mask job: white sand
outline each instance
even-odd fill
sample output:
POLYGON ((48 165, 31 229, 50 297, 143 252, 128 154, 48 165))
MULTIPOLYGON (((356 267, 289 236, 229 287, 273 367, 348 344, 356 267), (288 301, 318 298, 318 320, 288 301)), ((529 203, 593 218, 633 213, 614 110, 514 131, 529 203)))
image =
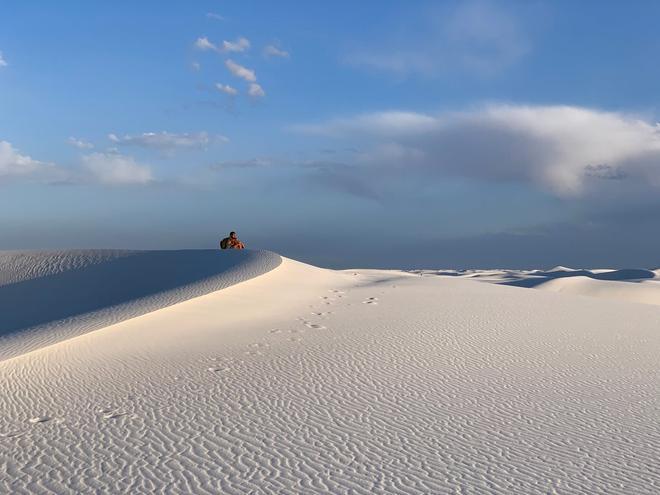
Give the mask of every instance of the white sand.
POLYGON ((0 435, 3 457, 1 493, 503 493, 590 493, 650 494, 660 492, 660 331, 660 307, 523 289, 460 279, 389 271, 328 271, 285 259, 280 266, 261 276, 0 362, 3 387, 0 435))

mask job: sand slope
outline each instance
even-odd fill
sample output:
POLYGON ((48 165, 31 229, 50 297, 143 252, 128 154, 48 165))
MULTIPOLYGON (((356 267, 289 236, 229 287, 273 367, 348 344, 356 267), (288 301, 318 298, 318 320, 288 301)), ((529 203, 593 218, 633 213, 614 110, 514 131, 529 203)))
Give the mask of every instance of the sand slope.
POLYGON ((85 251, 49 252, 0 252, 0 360, 5 359, 137 316, 250 279, 276 267, 282 261, 278 255, 266 251, 220 252, 216 250, 198 251, 139 251, 89 250, 85 251))
POLYGON ((660 491, 660 370, 656 364, 660 349, 660 308, 449 278, 388 271, 328 271, 284 259, 280 267, 237 285, 174 305, 0 363, 2 383, 0 445, 4 454, 0 493, 327 493, 606 494, 651 494, 660 491))

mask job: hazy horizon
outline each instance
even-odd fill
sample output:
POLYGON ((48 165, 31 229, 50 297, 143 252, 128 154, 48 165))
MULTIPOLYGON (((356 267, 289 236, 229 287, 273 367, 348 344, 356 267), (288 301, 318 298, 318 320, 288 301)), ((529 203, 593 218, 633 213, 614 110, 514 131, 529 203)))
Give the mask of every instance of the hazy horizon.
POLYGON ((227 232, 235 229, 248 247, 270 249, 286 256, 327 267, 434 268, 631 267, 660 268, 657 193, 660 187, 659 66, 650 63, 660 49, 659 4, 485 1, 402 2, 398 1, 320 4, 202 1, 192 5, 118 1, 111 3, 5 1, 0 41, 0 249, 128 248, 139 249, 214 248, 227 232))

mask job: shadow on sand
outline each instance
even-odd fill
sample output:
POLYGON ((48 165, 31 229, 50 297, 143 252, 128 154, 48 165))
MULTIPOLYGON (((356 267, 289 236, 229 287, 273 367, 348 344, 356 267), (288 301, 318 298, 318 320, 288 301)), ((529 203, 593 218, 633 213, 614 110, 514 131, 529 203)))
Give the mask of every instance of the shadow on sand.
MULTIPOLYGON (((180 251, 145 251, 53 275, 0 286, 0 338, 21 330, 75 317, 81 315, 138 301, 146 301, 143 313, 241 282, 274 268, 280 264, 281 258, 276 254, 264 251, 239 251, 221 252, 217 250, 184 250, 180 251), (167 293, 167 297, 154 300, 153 295, 167 293), (200 285, 204 280, 210 283, 200 285)), ((139 309, 132 311, 131 316, 141 313, 139 309)))

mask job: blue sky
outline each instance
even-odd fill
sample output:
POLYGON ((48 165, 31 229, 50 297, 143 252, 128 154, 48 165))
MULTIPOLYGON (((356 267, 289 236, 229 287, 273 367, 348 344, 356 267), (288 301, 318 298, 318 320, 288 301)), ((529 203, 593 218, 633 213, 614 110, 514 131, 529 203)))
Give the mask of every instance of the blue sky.
POLYGON ((580 265, 660 266, 655 225, 660 203, 659 65, 654 62, 660 49, 658 2, 500 2, 492 1, 238 2, 210 1, 188 2, 29 2, 4 1, 0 33, 0 249, 103 247, 168 249, 213 247, 228 230, 237 230, 248 246, 272 249, 286 255, 326 266, 451 267, 580 265))

